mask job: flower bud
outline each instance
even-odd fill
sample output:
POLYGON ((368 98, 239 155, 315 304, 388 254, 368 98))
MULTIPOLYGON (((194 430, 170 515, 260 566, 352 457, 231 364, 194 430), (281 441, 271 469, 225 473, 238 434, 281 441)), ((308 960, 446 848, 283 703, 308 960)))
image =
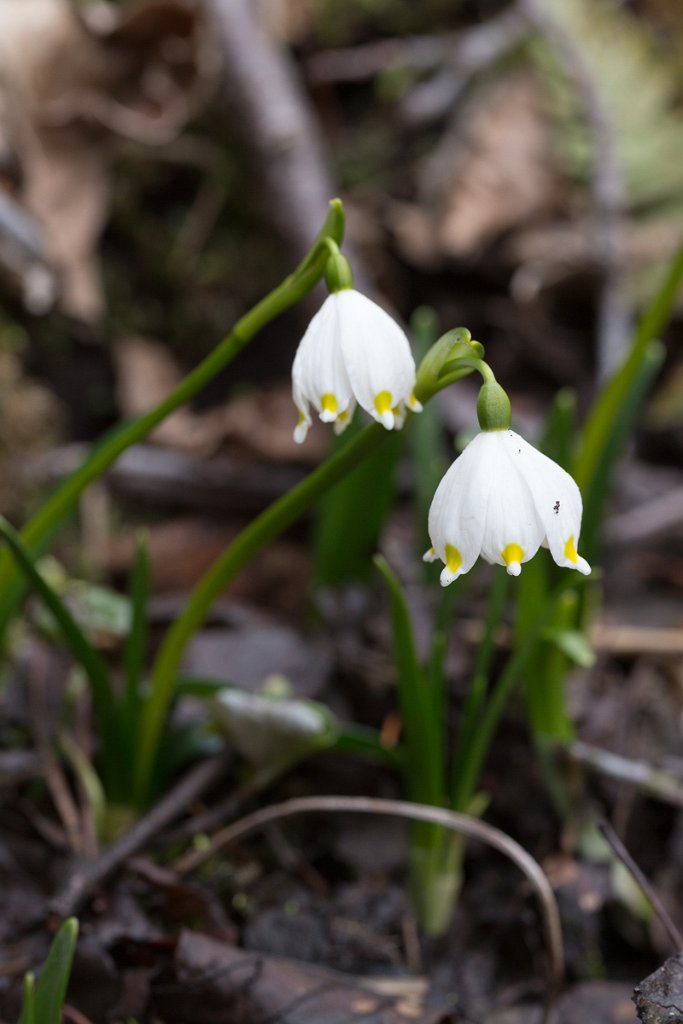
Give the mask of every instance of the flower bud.
POLYGON ((353 287, 353 274, 349 262, 340 252, 336 251, 328 259, 325 268, 325 277, 328 289, 333 294, 353 287))
POLYGON ((480 390, 477 402, 477 415, 482 430, 489 431, 504 430, 510 428, 511 418, 511 407, 509 398, 503 388, 494 380, 487 380, 483 385, 480 390))

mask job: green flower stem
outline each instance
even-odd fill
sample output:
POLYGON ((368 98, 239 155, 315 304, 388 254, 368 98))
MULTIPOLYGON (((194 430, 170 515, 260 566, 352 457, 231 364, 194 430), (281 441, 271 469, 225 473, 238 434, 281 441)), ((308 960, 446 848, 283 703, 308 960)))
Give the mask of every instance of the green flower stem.
POLYGON ((184 610, 169 629, 162 643, 152 669, 150 695, 141 723, 135 778, 134 799, 142 807, 149 797, 151 778, 163 727, 174 693, 176 679, 187 644, 195 632, 204 622, 212 604, 242 568, 268 543, 278 536, 312 506, 316 501, 391 435, 380 424, 372 424, 364 429, 352 442, 325 462, 298 485, 274 503, 247 526, 204 575, 192 591, 184 610))
MULTIPOLYGON (((31 550, 39 549, 47 538, 52 538, 67 515, 72 511, 84 489, 92 482, 104 474, 123 452, 143 439, 170 414, 190 400, 227 365, 265 325, 308 293, 323 275, 329 256, 327 237, 341 244, 344 228, 344 213, 340 200, 332 200, 326 222, 308 254, 296 270, 268 295, 240 319, 228 336, 154 409, 117 429, 96 449, 85 463, 61 485, 22 532, 22 540, 31 550)), ((0 594, 13 593, 16 576, 10 559, 0 556, 0 594)), ((6 606, 0 608, 0 628, 4 626, 13 609, 6 606)))
MULTIPOLYGON (((539 635, 553 617, 558 603, 568 587, 576 586, 577 582, 568 574, 549 597, 544 612, 539 616, 523 641, 513 653, 496 683, 475 727, 468 736, 463 750, 459 752, 460 771, 454 782, 452 793, 452 806, 466 807, 474 796, 485 760, 495 732, 515 686, 535 651, 539 635)), ((544 681, 538 680, 538 685, 542 685, 544 681)))
POLYGON ((511 579, 506 572, 495 566, 484 625, 484 635, 478 648, 473 669, 471 686, 463 707, 455 748, 452 772, 451 797, 451 808, 467 813, 473 793, 461 787, 461 781, 467 772, 466 763, 470 754, 473 738, 478 729, 488 690, 488 683, 495 646, 495 633, 502 620, 509 592, 511 579))

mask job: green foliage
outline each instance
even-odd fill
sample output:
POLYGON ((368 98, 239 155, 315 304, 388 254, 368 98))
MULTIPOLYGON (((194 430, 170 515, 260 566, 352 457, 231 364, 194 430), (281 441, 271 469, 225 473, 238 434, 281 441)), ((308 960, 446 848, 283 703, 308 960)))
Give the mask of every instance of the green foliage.
MULTIPOLYGON (((380 536, 395 499, 396 486, 395 482, 396 470, 401 452, 401 438, 396 434, 387 439, 383 447, 364 460, 329 494, 320 502, 316 518, 313 542, 314 564, 314 581, 320 586, 336 586, 353 582, 367 582, 372 572, 372 555, 377 549, 380 536)), ((344 433, 334 441, 333 452, 343 452, 363 428, 357 416, 344 433)))
MULTIPOLYGON (((410 450, 413 479, 413 499, 420 538, 423 534, 433 494, 448 466, 439 411, 437 405, 428 403, 412 425, 408 442, 410 450)), ((430 307, 420 307, 414 313, 410 323, 416 361, 420 364, 438 338, 438 323, 435 312, 430 307)))
POLYGON ((31 972, 25 976, 22 1010, 19 1024, 60 1024, 62 1017, 62 1011, 69 979, 78 932, 78 921, 74 918, 69 918, 61 926, 54 938, 37 982, 31 972))
MULTIPOLYGON (((638 18, 617 0, 547 0, 553 15, 579 46, 588 73, 614 129, 617 159, 624 176, 628 202, 632 209, 669 210, 683 217, 683 127, 679 109, 681 74, 679 62, 642 18, 638 18)), ((557 58, 550 43, 538 40, 533 51, 544 74, 545 93, 559 128, 558 139, 566 164, 579 180, 587 180, 594 160, 593 145, 575 86, 557 66, 557 58)))
MULTIPOLYGON (((119 425, 107 434, 83 465, 62 483, 21 533, 24 543, 34 556, 45 553, 73 511, 82 493, 89 484, 101 477, 125 450, 142 440, 169 415, 193 397, 236 357, 257 332, 278 315, 293 305, 312 289, 323 275, 328 256, 327 239, 341 244, 344 232, 345 218, 341 201, 332 200, 326 221, 308 253, 294 272, 244 316, 222 342, 156 407, 129 423, 119 425)), ((14 569, 11 558, 0 553, 0 640, 4 637, 8 623, 16 612, 26 589, 21 574, 14 569)))
POLYGON ((633 428, 636 416, 663 360, 663 350, 657 338, 670 316, 683 276, 683 246, 670 265, 662 283, 641 317, 632 346, 621 367, 607 383, 596 399, 589 413, 575 454, 574 475, 584 495, 585 513, 584 531, 588 540, 588 558, 594 557, 605 501, 618 457, 626 440, 633 428))

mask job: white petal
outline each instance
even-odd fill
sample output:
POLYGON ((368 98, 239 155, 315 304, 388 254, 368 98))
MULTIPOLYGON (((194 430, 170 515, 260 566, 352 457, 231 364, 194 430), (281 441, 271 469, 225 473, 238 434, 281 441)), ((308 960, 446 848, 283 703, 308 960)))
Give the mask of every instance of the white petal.
POLYGON ((299 417, 298 422, 293 432, 293 436, 296 443, 303 443, 306 437, 311 424, 311 420, 309 404, 299 387, 297 382, 294 378, 293 383, 293 398, 299 417))
POLYGON ((346 289, 335 296, 339 299, 341 348, 352 391, 361 406, 388 429, 396 427, 395 414, 396 407, 414 401, 413 392, 415 385, 415 366, 407 337, 401 328, 381 307, 353 289, 346 289))
POLYGON ((334 427, 333 428, 335 435, 339 435, 345 431, 352 421, 356 407, 356 403, 354 399, 351 399, 347 408, 341 412, 334 423, 334 427))
POLYGON ((436 491, 429 511, 428 528, 434 554, 444 562, 446 567, 441 574, 441 585, 446 585, 471 569, 481 551, 485 520, 485 515, 492 479, 487 470, 486 460, 482 456, 482 435, 478 435, 463 451, 446 473, 436 491))
POLYGON ((521 570, 521 565, 535 555, 544 538, 544 530, 536 511, 532 495, 515 461, 518 449, 511 447, 512 440, 519 436, 510 431, 491 431, 481 433, 483 457, 492 480, 486 512, 486 518, 482 544, 482 556, 489 562, 506 565, 510 575, 518 575, 521 570))
POLYGON ((301 413, 306 417, 309 403, 317 409, 324 422, 332 422, 349 407, 352 397, 351 387, 345 367, 340 341, 341 334, 340 321, 339 293, 328 297, 321 308, 311 321, 300 343, 295 356, 292 371, 294 401, 301 413))
POLYGON ((579 488, 569 473, 548 457, 516 435, 522 455, 519 466, 533 496, 539 518, 542 524, 549 549, 554 560, 558 565, 576 569, 586 575, 592 571, 586 560, 579 556, 577 551, 581 528, 582 502, 579 488))

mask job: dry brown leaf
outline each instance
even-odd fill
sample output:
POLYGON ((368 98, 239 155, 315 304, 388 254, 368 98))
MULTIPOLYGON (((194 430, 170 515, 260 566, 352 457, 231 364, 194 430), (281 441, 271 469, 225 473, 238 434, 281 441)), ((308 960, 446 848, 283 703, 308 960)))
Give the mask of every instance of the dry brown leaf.
POLYGON ((535 81, 526 75, 517 73, 497 82, 473 100, 458 130, 455 147, 449 146, 431 160, 423 175, 423 184, 435 201, 433 224, 439 247, 443 253, 459 258, 475 255, 502 233, 548 213, 558 202, 558 182, 550 157, 551 149, 548 128, 542 114, 535 81))
MULTIPOLYGON (((140 337, 128 337, 118 342, 114 349, 114 358, 117 374, 117 399, 124 417, 135 417, 158 405, 178 384, 182 378, 181 370, 166 347, 160 343, 140 337)), ((207 455, 216 450, 224 438, 223 414, 220 408, 197 414, 184 406, 166 418, 151 435, 152 440, 188 453, 207 455)))
MULTIPOLYGON (((210 455, 226 442, 233 442, 249 453, 269 460, 318 462, 328 450, 329 438, 321 424, 315 423, 304 449, 293 441, 293 434, 296 416, 289 384, 276 384, 255 388, 232 399, 223 406, 199 412, 181 408, 163 421, 151 437, 157 442, 194 455, 210 455)), ((114 350, 118 384, 118 402, 125 417, 140 415, 160 403, 181 380, 182 372, 166 347, 158 342, 138 337, 129 337, 118 342, 114 350)))
POLYGON ((58 273, 60 306, 68 313, 88 323, 97 322, 105 310, 97 256, 98 239, 109 209, 111 137, 121 136, 152 144, 170 141, 180 131, 215 75, 215 65, 195 6, 176 0, 151 0, 132 9, 108 6, 108 24, 97 15, 104 5, 78 9, 65 0, 0 0, 0 138, 4 151, 15 159, 20 170, 18 198, 41 227, 46 258, 58 273))
POLYGON ((252 951, 244 951, 202 934, 182 931, 179 938, 174 957, 175 983, 169 986, 164 979, 153 986, 155 1007, 169 1023, 174 1022, 212 1024, 229 1020, 233 1024, 245 1024, 257 1021, 290 1021, 294 1024, 327 1024, 357 1019, 364 1024, 401 1024, 411 1021, 421 1024, 447 1024, 455 1019, 451 1012, 440 1009, 425 1009, 417 1001, 377 995, 366 987, 363 979, 252 951), (197 991, 201 991, 201 999, 197 1000, 197 991))
POLYGON ((308 36, 315 26, 316 17, 319 13, 315 0, 258 0, 259 15, 268 25, 270 29, 277 38, 290 45, 300 43, 308 36))

